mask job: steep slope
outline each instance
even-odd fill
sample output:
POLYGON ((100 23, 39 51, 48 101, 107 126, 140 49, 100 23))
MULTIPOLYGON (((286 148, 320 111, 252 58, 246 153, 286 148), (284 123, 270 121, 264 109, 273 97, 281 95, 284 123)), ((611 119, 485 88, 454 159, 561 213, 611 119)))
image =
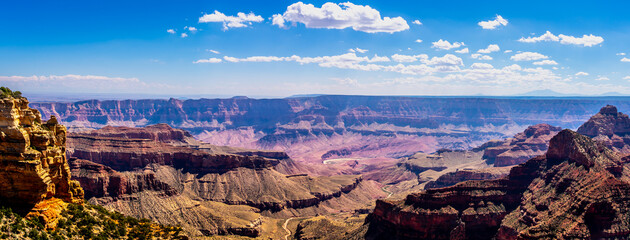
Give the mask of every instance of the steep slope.
POLYGON ((615 106, 608 105, 602 108, 601 108, 599 112, 593 116, 586 122, 578 128, 577 132, 584 135, 592 138, 603 143, 608 147, 625 155, 630 154, 630 118, 626 114, 619 112, 615 106))
POLYGON ((517 134, 512 138, 497 142, 489 142, 478 148, 484 150, 483 158, 490 164, 492 164, 496 167, 500 167, 520 164, 532 158, 532 157, 544 154, 547 148, 550 139, 563 129, 559 127, 555 127, 548 124, 538 124, 529 127, 523 132, 517 134))
POLYGON ((424 192, 409 195, 406 199, 397 201, 379 200, 373 213, 368 218, 367 238, 374 239, 489 239, 493 237, 500 239, 529 239, 542 238, 565 239, 581 239, 626 237, 630 235, 630 194, 629 169, 624 168, 618 154, 586 137, 569 130, 564 130, 551 139, 549 148, 546 155, 537 157, 513 168, 507 177, 495 180, 467 181, 451 187, 428 190, 424 192))
POLYGON ((260 235, 260 226, 267 217, 290 217, 298 215, 311 215, 343 211, 352 211, 365 208, 376 198, 385 195, 374 181, 365 181, 359 176, 350 175, 327 177, 311 177, 305 174, 285 175, 275 168, 289 169, 292 161, 283 152, 261 151, 208 145, 193 140, 187 132, 170 128, 166 124, 144 128, 110 127, 85 133, 69 135, 69 151, 73 159, 71 166, 74 176, 85 188, 90 201, 133 216, 150 218, 162 223, 181 224, 185 230, 195 235, 228 234, 255 236, 260 235))
POLYGON ((36 110, 29 108, 27 99, 9 97, 0 99, 0 202, 4 205, 12 208, 19 213, 34 217, 40 218, 45 225, 53 228, 56 224, 60 213, 68 203, 83 203, 83 191, 77 182, 70 180, 70 170, 67 163, 65 150, 66 136, 66 128, 58 123, 54 117, 42 124, 40 113, 36 110))

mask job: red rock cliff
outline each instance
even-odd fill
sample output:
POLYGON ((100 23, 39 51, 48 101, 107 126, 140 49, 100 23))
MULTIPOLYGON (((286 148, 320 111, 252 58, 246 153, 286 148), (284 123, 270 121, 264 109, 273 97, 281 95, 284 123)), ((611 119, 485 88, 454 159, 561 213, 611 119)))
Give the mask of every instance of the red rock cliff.
POLYGON ((5 98, 0 100, 0 201, 19 212, 27 213, 31 216, 39 217, 48 224, 55 225, 56 219, 58 215, 67 203, 83 203, 83 192, 78 182, 70 180, 70 170, 66 158, 65 150, 66 138, 66 128, 58 123, 54 117, 42 124, 40 113, 36 110, 28 107, 28 101, 24 98, 5 98))
POLYGON ((628 170, 624 169, 618 154, 584 136, 569 130, 564 130, 551 139, 550 146, 546 154, 532 159, 513 168, 508 176, 502 179, 464 182, 451 187, 428 190, 424 192, 408 195, 405 200, 397 201, 379 200, 373 213, 368 218, 368 237, 375 239, 578 239, 624 238, 630 235, 630 184, 628 170))

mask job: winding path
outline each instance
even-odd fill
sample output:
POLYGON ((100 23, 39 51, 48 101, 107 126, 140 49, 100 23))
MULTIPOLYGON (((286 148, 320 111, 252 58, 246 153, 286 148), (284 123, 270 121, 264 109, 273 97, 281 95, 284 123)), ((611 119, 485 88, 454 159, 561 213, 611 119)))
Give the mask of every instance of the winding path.
POLYGON ((382 192, 383 190, 384 192, 390 194, 385 198, 388 198, 392 196, 393 194, 393 193, 387 190, 386 191, 386 186, 385 186, 381 188, 382 192))
POLYGON ((284 237, 285 240, 289 240, 287 239, 291 236, 291 232, 287 227, 287 226, 290 220, 291 220, 295 217, 291 217, 291 218, 286 219, 283 225, 283 228, 287 233, 284 237))

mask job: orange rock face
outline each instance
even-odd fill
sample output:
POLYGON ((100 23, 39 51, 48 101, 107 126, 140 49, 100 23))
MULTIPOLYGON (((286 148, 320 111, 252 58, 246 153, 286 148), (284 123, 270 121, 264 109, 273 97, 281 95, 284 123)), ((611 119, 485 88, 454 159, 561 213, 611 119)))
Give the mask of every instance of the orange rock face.
POLYGON ((370 239, 624 239, 630 236, 630 173, 623 165, 619 154, 590 139, 570 130, 563 130, 551 139, 549 148, 546 154, 532 159, 511 169, 510 174, 504 178, 495 180, 467 181, 450 187, 428 190, 424 192, 408 195, 406 199, 398 201, 379 200, 373 213, 368 218, 369 229, 366 237, 370 239))
POLYGON ((56 223, 56 218, 67 203, 83 203, 83 191, 78 182, 70 180, 70 170, 65 156, 66 128, 58 123, 54 117, 42 124, 40 113, 36 110, 28 107, 28 101, 24 98, 5 98, 0 100, 0 201, 7 206, 12 207, 15 211, 39 217, 53 227, 56 223))
POLYGON ((625 114, 617 111, 616 107, 611 105, 607 105, 600 110, 597 114, 593 116, 586 122, 578 128, 577 132, 586 136, 588 136, 602 143, 608 147, 625 155, 630 155, 630 118, 625 114))

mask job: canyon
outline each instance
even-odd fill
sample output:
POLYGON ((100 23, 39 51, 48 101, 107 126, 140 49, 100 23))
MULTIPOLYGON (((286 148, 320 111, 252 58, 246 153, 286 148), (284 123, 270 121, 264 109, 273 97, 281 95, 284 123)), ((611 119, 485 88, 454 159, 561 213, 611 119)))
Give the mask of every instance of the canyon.
POLYGON ((382 239, 394 237, 398 239, 465 239, 551 237, 578 238, 623 236, 626 226, 619 222, 625 192, 614 195, 608 185, 613 182, 622 190, 627 178, 623 164, 627 162, 629 118, 611 105, 597 110, 608 102, 626 109, 630 106, 624 98, 443 98, 340 96, 318 96, 280 99, 234 99, 90 101, 70 103, 35 103, 31 105, 69 125, 67 155, 73 178, 82 184, 87 201, 131 216, 147 218, 163 224, 179 224, 189 236, 234 235, 257 237, 284 237, 281 220, 299 218, 295 223, 284 222, 284 229, 297 239, 324 238, 328 229, 347 239, 382 239), (566 203, 577 201, 585 204, 571 208, 584 208, 581 214, 563 215, 568 205, 554 203, 551 199, 561 199, 566 203), (588 194, 601 195, 617 207, 599 212, 603 203, 587 199, 588 194), (594 219, 605 221, 603 225, 593 223, 594 219))
POLYGON ((43 102, 31 103, 32 107, 39 110, 45 118, 55 115, 72 132, 98 129, 108 125, 115 126, 141 127, 162 123, 188 131, 199 140, 216 145, 282 151, 298 162, 320 163, 331 158, 380 159, 395 159, 419 152, 431 153, 441 148, 465 150, 476 147, 490 140, 510 137, 532 125, 543 123, 564 128, 576 129, 603 106, 611 104, 623 109, 630 109, 630 102, 620 97, 565 98, 421 97, 357 96, 321 95, 323 96, 271 99, 232 98, 228 99, 189 99, 103 100, 90 100, 74 102, 43 102))
POLYGON ((262 225, 269 218, 285 218, 297 216, 311 216, 341 212, 366 211, 374 199, 386 196, 377 183, 357 175, 313 176, 306 174, 291 174, 300 168, 284 152, 254 150, 207 144, 196 140, 186 131, 172 128, 164 123, 141 128, 119 127, 108 127, 88 132, 68 134, 68 154, 71 159, 72 176, 84 186, 86 197, 90 203, 98 204, 131 216, 149 218, 159 223, 178 224, 192 236, 236 234, 255 237, 260 235, 262 225))

